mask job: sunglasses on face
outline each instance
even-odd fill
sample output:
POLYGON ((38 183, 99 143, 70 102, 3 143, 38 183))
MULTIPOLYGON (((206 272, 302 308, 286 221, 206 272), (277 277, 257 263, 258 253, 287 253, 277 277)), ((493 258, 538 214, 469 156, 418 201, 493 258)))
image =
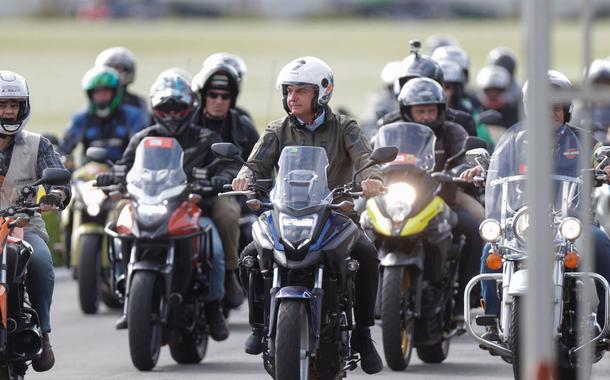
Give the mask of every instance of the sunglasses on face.
POLYGON ((216 99, 220 97, 223 100, 227 100, 231 98, 231 94, 227 93, 208 92, 206 96, 211 99, 216 99))

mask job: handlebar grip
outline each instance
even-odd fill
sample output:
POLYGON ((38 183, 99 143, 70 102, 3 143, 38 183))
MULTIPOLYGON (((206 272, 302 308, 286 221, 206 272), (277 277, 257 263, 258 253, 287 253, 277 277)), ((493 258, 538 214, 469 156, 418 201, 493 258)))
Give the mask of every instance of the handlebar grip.
POLYGON ((232 184, 224 184, 223 187, 223 189, 232 190, 232 184))

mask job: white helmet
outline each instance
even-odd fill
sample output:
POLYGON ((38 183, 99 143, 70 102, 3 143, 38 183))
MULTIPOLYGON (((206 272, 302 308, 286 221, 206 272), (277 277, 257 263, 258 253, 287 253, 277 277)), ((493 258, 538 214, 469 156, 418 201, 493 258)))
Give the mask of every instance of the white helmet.
POLYGON ((461 67, 464 72, 466 83, 469 79, 469 74, 470 62, 469 58, 465 50, 458 46, 453 46, 443 46, 439 47, 432 52, 432 57, 435 61, 446 60, 454 61, 456 63, 461 67))
MULTIPOLYGON (((558 71, 554 70, 548 70, 547 73, 548 83, 552 86, 564 89, 571 89, 573 86, 569 79, 562 73, 558 71)), ((524 106, 524 110, 527 115, 528 103, 528 94, 529 80, 525 82, 522 88, 523 102, 524 106)), ((564 122, 570 122, 571 116, 573 110, 573 106, 572 102, 567 102, 564 106, 564 122)))
POLYGON ((279 74, 275 85, 282 90, 282 95, 283 105, 286 112, 291 113, 287 103, 287 85, 312 85, 316 89, 316 93, 312 102, 312 110, 317 114, 320 109, 328 104, 331 98, 334 87, 334 81, 332 72, 329 66, 321 60, 315 57, 308 56, 295 59, 284 67, 279 74))
POLYGON ((121 83, 124 87, 130 84, 135 80, 136 60, 135 55, 128 49, 124 47, 112 47, 101 52, 97 57, 95 61, 95 66, 105 65, 113 68, 119 72, 121 83))
POLYGON ((437 62, 441 68, 443 72, 444 80, 445 83, 457 83, 464 84, 465 80, 464 72, 458 64, 453 61, 447 60, 441 60, 437 62))
POLYGON ((381 79, 383 83, 387 86, 393 86, 396 79, 397 79, 401 65, 401 61, 391 61, 384 66, 381 72, 381 79))
POLYGON ((0 134, 9 135, 14 135, 23 129, 29 120, 30 114, 29 90, 25 78, 15 72, 9 71, 0 71, 0 100, 15 100, 19 102, 20 106, 17 117, 13 120, 0 119, 0 134))
POLYGON ((231 66, 237 71, 240 82, 244 79, 247 72, 247 67, 244 60, 241 57, 231 53, 223 52, 219 52, 213 54, 206 58, 202 65, 204 67, 214 64, 218 62, 222 62, 231 66))
POLYGON ((482 68, 477 75, 476 82, 479 89, 483 91, 487 89, 493 88, 506 90, 510 88, 511 84, 511 77, 509 71, 504 68, 504 67, 496 65, 489 65, 482 68))

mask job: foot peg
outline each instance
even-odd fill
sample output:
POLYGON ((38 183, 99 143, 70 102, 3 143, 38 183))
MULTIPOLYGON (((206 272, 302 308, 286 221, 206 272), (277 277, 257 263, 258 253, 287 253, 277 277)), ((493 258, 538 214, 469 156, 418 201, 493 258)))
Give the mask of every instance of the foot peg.
POLYGON ((497 316, 495 315, 480 315, 475 318, 476 325, 481 326, 486 326, 495 327, 497 322, 497 316))

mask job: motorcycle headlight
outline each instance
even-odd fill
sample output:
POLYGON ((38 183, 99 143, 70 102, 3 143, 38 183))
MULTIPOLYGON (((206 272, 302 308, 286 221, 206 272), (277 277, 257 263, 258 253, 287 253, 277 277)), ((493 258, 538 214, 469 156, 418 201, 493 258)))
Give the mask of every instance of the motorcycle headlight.
POLYGON ((86 182, 78 182, 77 187, 80 195, 86 208, 88 214, 94 217, 98 215, 101 210, 101 206, 104 201, 107 197, 105 193, 101 190, 93 187, 95 181, 90 181, 86 182))
POLYGON ((384 200, 386 205, 386 210, 394 223, 400 223, 409 215, 416 197, 416 192, 413 186, 409 185, 410 184, 399 182, 401 183, 394 183, 389 186, 388 191, 384 196, 384 200))
POLYGON ((523 243, 526 241, 526 237, 527 231, 529 227, 529 214, 526 209, 517 213, 513 222, 513 229, 516 237, 523 243))
POLYGON ((98 204, 88 204, 86 207, 87 212, 90 216, 94 217, 98 215, 100 213, 101 209, 100 205, 98 204))
POLYGON ((318 216, 317 214, 309 215, 301 217, 294 217, 281 213, 280 214, 279 223, 281 236, 284 242, 286 243, 294 249, 300 249, 308 243, 310 242, 315 228, 318 216))
POLYGON ((137 208, 137 212, 139 217, 139 221, 143 224, 149 226, 156 224, 168 211, 167 207, 165 205, 147 204, 139 204, 137 208))
POLYGON ((560 235, 565 239, 573 241, 580 237, 582 231, 582 227, 581 223, 578 219, 571 217, 566 218, 560 223, 559 228, 560 235))
POLYGON ((491 219, 485 219, 481 224, 479 228, 479 232, 481 237, 486 241, 491 243, 496 242, 499 238, 501 234, 501 228, 500 224, 497 220, 491 219))

